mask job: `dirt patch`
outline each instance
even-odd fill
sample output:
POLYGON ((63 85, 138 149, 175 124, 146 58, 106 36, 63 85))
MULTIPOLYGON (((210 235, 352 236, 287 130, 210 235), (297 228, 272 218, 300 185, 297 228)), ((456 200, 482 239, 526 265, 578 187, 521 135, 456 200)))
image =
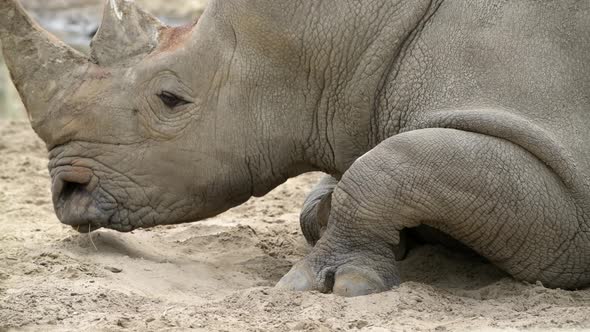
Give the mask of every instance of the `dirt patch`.
POLYGON ((312 174, 292 179, 263 198, 253 200, 220 216, 202 222, 135 231, 129 234, 101 230, 91 234, 81 235, 58 223, 51 205, 44 145, 36 137, 26 122, 0 120, 0 330, 63 331, 129 331, 193 329, 204 331, 339 331, 350 330, 371 331, 462 330, 581 329, 590 327, 590 291, 563 291, 517 282, 480 259, 429 246, 414 250, 401 265, 404 280, 400 287, 386 293, 351 299, 316 293, 293 293, 275 290, 272 286, 308 249, 298 228, 298 213, 305 194, 320 175, 312 174))

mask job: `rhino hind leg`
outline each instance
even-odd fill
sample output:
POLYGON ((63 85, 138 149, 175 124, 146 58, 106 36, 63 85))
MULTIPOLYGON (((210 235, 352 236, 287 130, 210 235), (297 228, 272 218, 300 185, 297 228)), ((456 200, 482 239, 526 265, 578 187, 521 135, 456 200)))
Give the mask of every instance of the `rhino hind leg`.
POLYGON ((333 190, 328 225, 323 235, 309 254, 280 280, 278 287, 294 290, 316 290, 349 296, 380 292, 396 286, 400 281, 394 257, 394 248, 400 241, 400 230, 426 225, 451 236, 520 280, 532 282, 539 281, 549 287, 576 288, 590 283, 590 246, 580 229, 585 229, 587 220, 579 194, 571 191, 549 167, 528 151, 506 140, 476 133, 450 129, 422 129, 401 134, 384 141, 352 165, 333 190))

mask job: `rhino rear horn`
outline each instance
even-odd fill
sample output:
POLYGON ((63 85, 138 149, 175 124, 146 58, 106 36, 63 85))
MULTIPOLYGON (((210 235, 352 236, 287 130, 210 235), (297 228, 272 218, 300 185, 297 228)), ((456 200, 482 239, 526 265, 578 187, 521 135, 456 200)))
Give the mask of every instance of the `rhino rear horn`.
POLYGON ((91 56, 93 61, 101 65, 107 65, 131 58, 143 54, 147 54, 157 46, 160 32, 165 27, 157 18, 142 10, 135 4, 133 0, 107 0, 105 6, 102 23, 91 43, 91 56))
POLYGON ((89 63, 89 59, 74 49, 66 45, 32 21, 23 8, 16 0, 0 0, 0 41, 2 45, 2 50, 8 69, 26 107, 33 128, 44 121, 47 116, 47 110, 51 100, 57 97, 65 90, 65 85, 72 85, 72 73, 78 68, 89 63))

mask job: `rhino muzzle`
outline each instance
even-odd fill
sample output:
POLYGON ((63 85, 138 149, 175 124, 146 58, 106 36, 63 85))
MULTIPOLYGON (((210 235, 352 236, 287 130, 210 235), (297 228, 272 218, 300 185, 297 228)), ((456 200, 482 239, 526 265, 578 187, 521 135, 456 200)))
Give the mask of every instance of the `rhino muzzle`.
POLYGON ((98 181, 90 169, 82 167, 68 166, 61 166, 51 170, 52 180, 52 195, 55 211, 62 223, 69 225, 83 232, 99 228, 108 223, 110 218, 113 214, 112 209, 107 209, 104 204, 99 205, 98 201, 103 201, 97 197, 97 185, 98 181))

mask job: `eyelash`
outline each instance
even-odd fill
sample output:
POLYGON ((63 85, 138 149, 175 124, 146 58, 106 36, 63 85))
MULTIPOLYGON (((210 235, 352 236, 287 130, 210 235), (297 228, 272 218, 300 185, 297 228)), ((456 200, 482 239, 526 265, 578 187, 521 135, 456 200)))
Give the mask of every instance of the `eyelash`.
POLYGON ((168 107, 172 109, 180 106, 188 104, 189 102, 178 96, 172 93, 167 91, 164 91, 157 95, 162 102, 168 107))

